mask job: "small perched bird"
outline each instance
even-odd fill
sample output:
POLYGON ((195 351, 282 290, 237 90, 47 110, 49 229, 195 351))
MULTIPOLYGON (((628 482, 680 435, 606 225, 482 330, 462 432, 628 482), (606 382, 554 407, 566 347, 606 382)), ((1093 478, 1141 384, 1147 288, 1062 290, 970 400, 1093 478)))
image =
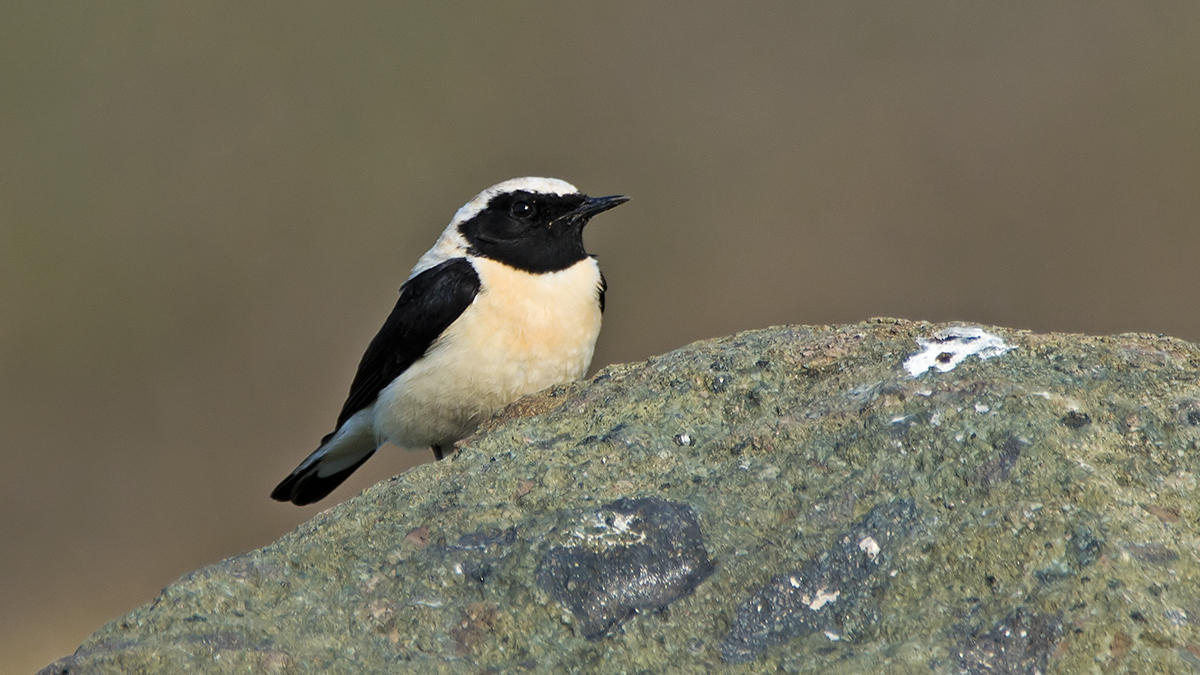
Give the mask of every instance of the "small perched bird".
POLYGON ((272 492, 271 498, 304 506, 324 498, 386 442, 409 448, 431 447, 437 459, 499 408, 525 395, 583 376, 590 364, 601 323, 606 285, 595 258, 585 251, 582 232, 591 217, 628 201, 626 196, 588 197, 560 179, 528 177, 509 180, 488 188, 460 208, 432 248, 421 257, 402 286, 397 304, 364 353, 333 432, 272 492))

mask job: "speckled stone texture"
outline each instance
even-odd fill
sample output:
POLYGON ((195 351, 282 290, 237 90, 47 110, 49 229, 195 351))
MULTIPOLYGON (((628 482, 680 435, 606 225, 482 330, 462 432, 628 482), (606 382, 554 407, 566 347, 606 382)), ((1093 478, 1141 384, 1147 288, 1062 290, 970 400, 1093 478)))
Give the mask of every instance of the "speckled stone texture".
POLYGON ((1200 564, 1196 474, 1200 466, 1200 347, 1180 340, 1146 335, 1087 337, 881 319, 853 326, 771 328, 691 345, 646 362, 605 368, 593 380, 547 391, 516 403, 463 444, 453 459, 415 468, 319 515, 271 546, 199 570, 167 588, 157 600, 106 626, 45 672, 480 673, 1200 673, 1200 564))

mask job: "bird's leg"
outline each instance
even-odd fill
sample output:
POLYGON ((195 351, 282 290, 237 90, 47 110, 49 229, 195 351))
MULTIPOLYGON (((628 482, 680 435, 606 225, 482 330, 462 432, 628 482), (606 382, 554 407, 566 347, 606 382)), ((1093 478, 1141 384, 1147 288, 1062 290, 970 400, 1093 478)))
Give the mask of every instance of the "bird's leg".
POLYGON ((435 460, 440 461, 444 457, 442 448, 437 444, 431 446, 432 450, 434 454, 435 460))

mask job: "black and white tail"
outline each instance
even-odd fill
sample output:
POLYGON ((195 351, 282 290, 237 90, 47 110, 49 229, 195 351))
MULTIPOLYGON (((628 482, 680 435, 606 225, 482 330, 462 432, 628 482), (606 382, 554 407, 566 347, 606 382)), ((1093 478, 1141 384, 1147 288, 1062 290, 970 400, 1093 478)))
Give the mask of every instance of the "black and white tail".
POLYGON ((273 499, 298 505, 311 504, 325 497, 374 454, 380 444, 373 431, 371 407, 350 418, 336 431, 323 438, 320 447, 309 456, 286 478, 277 485, 270 495, 273 499))

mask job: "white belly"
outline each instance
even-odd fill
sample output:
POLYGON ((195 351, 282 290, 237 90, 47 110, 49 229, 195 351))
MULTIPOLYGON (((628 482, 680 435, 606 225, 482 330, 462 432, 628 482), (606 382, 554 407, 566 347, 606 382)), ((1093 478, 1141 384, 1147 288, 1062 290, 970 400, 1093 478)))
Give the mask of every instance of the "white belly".
POLYGON ((477 424, 511 401, 553 385, 581 378, 590 364, 602 320, 597 297, 601 277, 595 260, 588 258, 563 271, 541 274, 525 273, 486 259, 472 259, 482 285, 474 301, 421 358, 382 391, 374 409, 376 434, 397 445, 418 449, 434 444, 447 445, 467 435, 477 424))

